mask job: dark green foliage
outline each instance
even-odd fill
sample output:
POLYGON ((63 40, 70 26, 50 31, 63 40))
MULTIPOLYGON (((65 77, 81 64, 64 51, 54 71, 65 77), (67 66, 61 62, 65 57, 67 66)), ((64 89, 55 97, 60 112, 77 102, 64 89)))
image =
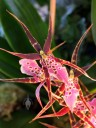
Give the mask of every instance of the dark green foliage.
MULTIPOLYGON (((48 16, 47 19, 47 23, 43 21, 42 20, 40 16, 38 15, 37 11, 34 7, 30 0, 1 0, 0 3, 0 29, 2 28, 4 33, 4 35, 0 32, 0 47, 4 48, 11 51, 26 53, 35 52, 35 51, 31 46, 26 36, 26 35, 21 27, 14 18, 11 17, 6 11, 6 9, 15 14, 20 20, 24 22, 29 29, 33 36, 37 39, 39 43, 40 43, 42 47, 44 43, 47 35, 48 29, 47 25, 48 21, 48 16)), ((62 23, 61 21, 62 17, 66 14, 66 5, 65 5, 61 7, 57 5, 56 24, 56 28, 54 38, 54 39, 57 45, 58 44, 66 40, 68 42, 63 46, 55 51, 55 55, 67 60, 70 60, 71 55, 74 48, 77 42, 80 38, 81 36, 91 23, 90 20, 91 1, 89 0, 90 1, 85 0, 85 1, 81 0, 79 4, 74 0, 75 2, 72 4, 76 5, 74 6, 72 11, 68 14, 67 14, 65 19, 62 23)), ((19 58, 13 56, 9 54, 2 51, 0 51, 0 78, 4 78, 4 77, 8 78, 21 77, 25 76, 20 72, 19 58)), ((0 119, 0 128, 36 128, 40 127, 44 127, 37 122, 39 121, 32 123, 34 124, 28 124, 27 122, 31 120, 33 118, 33 114, 25 109, 23 110, 16 111, 12 114, 13 118, 11 121, 7 122, 2 119, 0 119)), ((79 66, 83 66, 87 64, 89 64, 96 59, 96 48, 93 42, 92 36, 90 32, 81 48, 79 56, 78 63, 79 66)), ((96 0, 92 0, 92 21, 93 25, 92 32, 94 38, 95 44, 96 42, 96 6, 96 0)), ((17 84, 17 86, 22 87, 28 94, 32 94, 32 97, 35 97, 35 90, 36 86, 32 85, 22 84, 17 84)), ((95 83, 88 79, 82 76, 81 78, 91 91, 95 91, 95 83)), ((96 78, 96 66, 92 67, 88 72, 92 77, 96 78)), ((47 0, 37 0, 37 1, 41 6, 47 4, 49 8, 49 1, 47 0)), ((44 89, 43 91, 42 100, 45 102, 47 98, 43 95, 45 94, 44 89)), ((52 46, 56 46, 54 42, 52 42, 52 46)))

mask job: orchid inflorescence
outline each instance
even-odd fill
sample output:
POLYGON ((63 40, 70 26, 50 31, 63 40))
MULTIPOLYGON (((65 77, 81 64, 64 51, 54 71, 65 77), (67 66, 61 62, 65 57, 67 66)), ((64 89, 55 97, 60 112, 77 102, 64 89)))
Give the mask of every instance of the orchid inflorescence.
MULTIPOLYGON (((31 44, 37 52, 38 53, 33 53, 25 54, 21 53, 11 52, 2 48, 0 48, 0 50, 2 50, 8 53, 18 57, 21 58, 19 62, 21 66, 21 72, 24 74, 28 75, 28 77, 24 78, 1 79, 0 80, 0 81, 5 82, 29 83, 39 83, 38 87, 36 89, 36 94, 35 94, 38 101, 42 108, 42 109, 37 115, 37 116, 29 122, 32 122, 40 118, 57 117, 63 116, 68 113, 72 128, 78 128, 82 126, 85 128, 96 128, 96 98, 94 98, 95 94, 90 94, 86 87, 84 87, 84 92, 85 90, 86 95, 84 96, 79 83, 79 76, 83 74, 84 75, 90 79, 94 81, 96 81, 96 79, 91 78, 87 73, 86 71, 90 68, 95 64, 96 64, 96 61, 89 65, 81 68, 77 65, 77 57, 80 46, 83 40, 89 31, 92 27, 92 25, 89 27, 80 39, 77 44, 74 50, 72 55, 71 62, 58 58, 57 58, 53 55, 53 51, 57 49, 59 47, 65 43, 62 43, 54 48, 50 49, 51 45, 52 35, 52 29, 51 16, 50 18, 48 35, 44 45, 43 50, 37 40, 33 37, 28 29, 24 23, 19 20, 16 16, 9 12, 8 13, 16 19, 20 24, 24 30, 31 44), (49 100, 47 104, 43 107, 40 97, 40 90, 43 86, 48 94, 49 100), (44 115, 42 114, 51 107, 56 100, 62 108, 57 112, 54 111, 52 114, 44 115), (57 89, 56 92, 52 92, 52 86, 56 86, 57 89), (72 68, 70 70, 68 73, 66 66, 65 68, 65 64, 66 65, 72 68), (79 117, 81 119, 78 121, 76 121, 75 116, 79 117), (39 64, 38 65, 37 60, 39 60, 39 64)), ((55 128, 55 126, 51 126, 51 125, 44 123, 40 122, 47 127, 51 127, 55 128)))

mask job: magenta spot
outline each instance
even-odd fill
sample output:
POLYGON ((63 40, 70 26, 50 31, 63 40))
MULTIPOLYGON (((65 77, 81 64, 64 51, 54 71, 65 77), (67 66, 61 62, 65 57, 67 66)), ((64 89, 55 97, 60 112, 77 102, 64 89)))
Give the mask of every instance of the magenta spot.
POLYGON ((31 69, 32 69, 32 67, 28 67, 31 69))
POLYGON ((93 110, 94 108, 95 110, 94 106, 91 106, 93 110))

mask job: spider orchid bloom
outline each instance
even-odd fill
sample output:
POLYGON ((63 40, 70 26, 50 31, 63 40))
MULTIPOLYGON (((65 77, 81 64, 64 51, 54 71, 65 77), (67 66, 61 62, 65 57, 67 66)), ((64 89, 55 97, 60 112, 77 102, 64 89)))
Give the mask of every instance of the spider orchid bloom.
MULTIPOLYGON (((36 91, 36 95, 37 99, 42 107, 42 103, 41 103, 39 94, 40 92, 40 88, 46 83, 48 90, 48 94, 50 102, 52 99, 51 92, 51 82, 52 76, 58 80, 68 85, 68 75, 67 71, 65 67, 63 67, 63 64, 70 66, 75 69, 89 78, 93 80, 84 70, 77 66, 75 64, 68 61, 63 60, 56 58, 52 55, 52 51, 55 49, 51 50, 50 51, 52 35, 52 30, 51 17, 50 19, 48 35, 44 45, 43 50, 42 49, 40 45, 37 41, 31 34, 27 27, 26 27, 24 23, 23 23, 15 16, 11 13, 9 12, 10 16, 11 15, 20 23, 24 30, 31 44, 37 52, 38 53, 25 54, 21 53, 17 53, 11 52, 1 48, 0 49, 1 50, 5 51, 11 54, 19 57, 23 59, 21 61, 20 59, 21 68, 21 72, 28 75, 31 75, 32 77, 12 79, 0 79, 0 81, 13 82, 31 83, 36 83, 40 82, 40 84, 37 88, 36 91), (36 64, 35 60, 40 60, 40 63, 42 66, 41 70, 38 65, 36 64), (34 67, 32 70, 32 64, 34 67), (39 70, 40 69, 40 73, 38 72, 39 70), (34 72, 33 70, 34 68, 35 70, 34 72), (29 62, 30 60, 30 64, 29 62)), ((82 41, 91 27, 89 27, 89 28, 86 32, 82 37, 81 43, 82 41)), ((55 48, 56 49, 58 46, 55 48)))
MULTIPOLYGON (((46 81, 45 82, 45 77, 43 69, 41 68, 40 67, 37 63, 36 61, 28 59, 21 59, 19 62, 21 66, 21 72, 25 74, 33 77, 38 84, 40 81, 41 84, 37 87, 36 92, 36 96, 38 101, 41 106, 42 107, 43 107, 41 102, 39 94, 40 92, 41 87, 43 86, 46 81)), ((49 68, 50 80, 53 81, 55 80, 53 79, 56 79, 60 81, 60 79, 66 79, 67 80, 68 79, 68 75, 67 71, 65 67, 61 67, 63 66, 58 63, 54 63, 54 59, 51 63, 52 65, 51 66, 53 67, 55 65, 57 69, 57 71, 61 74, 61 78, 59 74, 57 75, 58 76, 54 75, 54 73, 51 67, 49 68), (62 73, 63 71, 63 75, 62 73)), ((30 82, 31 84, 31 81, 30 82)))
MULTIPOLYGON (((81 119, 82 119, 83 122, 85 122, 85 125, 90 126, 93 128, 96 128, 94 122, 93 124, 93 120, 96 120, 95 115, 94 117, 93 113, 96 113, 96 100, 93 101, 95 102, 89 102, 85 101, 85 98, 84 98, 82 93, 79 87, 78 83, 77 78, 72 79, 72 75, 69 80, 69 86, 67 85, 62 84, 60 88, 59 88, 55 94, 56 95, 52 94, 53 98, 52 101, 52 103, 48 102, 47 104, 38 114, 31 122, 30 120, 30 123, 35 120, 39 118, 43 118, 54 117, 64 116, 66 114, 70 112, 73 113, 81 119), (41 116, 55 101, 56 100, 58 101, 60 105, 65 106, 62 109, 57 112, 56 112, 53 114, 45 115, 41 116), (63 99, 60 99, 59 95, 61 95, 61 97, 63 93, 63 97, 63 99), (89 116, 87 115, 89 112, 89 116)), ((74 125, 74 128, 77 128, 77 126, 75 127, 74 125)))
MULTIPOLYGON (((10 15, 14 17, 20 24, 24 30, 31 44, 37 52, 38 53, 33 53, 25 54, 21 53, 11 52, 7 50, 0 48, 0 50, 2 50, 11 54, 15 56, 17 56, 23 59, 25 59, 29 61, 29 59, 32 60, 40 60, 41 66, 42 64, 42 70, 43 68, 46 84, 48 88, 48 93, 50 101, 51 99, 51 86, 50 73, 50 71, 52 75, 58 79, 59 79, 59 81, 66 83, 68 83, 68 77, 67 73, 66 68, 61 65, 67 65, 75 69, 86 76, 87 77, 95 81, 96 81, 96 80, 91 78, 84 70, 68 61, 59 59, 54 57, 52 54, 52 53, 54 49, 53 47, 53 50, 50 50, 52 37, 52 30, 51 17, 50 19, 48 35, 44 45, 43 50, 42 49, 40 45, 34 37, 33 37, 28 29, 24 23, 19 20, 16 16, 11 13, 7 11, 10 15)), ((0 79, 0 81, 13 82, 21 82, 26 83, 30 81, 31 83, 37 82, 35 81, 34 77, 30 78, 26 78, 14 79, 7 80, 9 79, 0 79), (30 80, 31 78, 31 81, 30 80)), ((83 40, 87 32, 87 30, 85 34, 82 38, 82 40, 83 40)), ((91 28, 90 26, 89 30, 91 28)), ((22 67, 22 64, 21 65, 22 67)), ((24 71, 23 72, 24 74, 24 71)))
POLYGON ((78 81, 78 77, 75 77, 74 74, 73 70, 70 70, 69 82, 67 86, 66 84, 65 87, 64 93, 62 97, 63 97, 66 104, 69 108, 72 113, 74 111, 74 107, 75 107, 79 97, 90 112, 91 111, 91 107, 90 106, 86 101, 83 95, 83 93, 81 89, 78 81))
MULTIPOLYGON (((63 104, 65 99, 65 102, 70 109, 70 110, 72 113, 75 106, 78 99, 78 98, 82 98, 81 99, 85 105, 88 109, 89 111, 90 109, 90 107, 86 102, 80 87, 78 83, 78 78, 75 76, 74 78, 74 74, 73 70, 71 70, 70 75, 68 82, 69 82, 68 85, 66 85, 63 83, 62 82, 60 87, 60 85, 58 86, 57 84, 57 87, 59 87, 54 95, 54 93, 52 93, 52 95, 54 98, 52 99, 52 103, 49 101, 45 107, 43 107, 45 108, 41 110, 38 114, 33 120, 33 121, 39 118, 40 118, 41 115, 51 106, 52 106, 52 105, 55 101, 56 99, 62 106, 62 104, 61 102, 63 97, 64 101, 63 99, 63 104), (62 96, 62 98, 61 97, 59 96, 62 96)), ((94 63, 90 65, 89 64, 89 68, 87 65, 86 70, 90 68, 91 68, 91 67, 94 63)), ((47 88, 46 90, 48 91, 47 88)), ((76 74, 78 74, 77 72, 76 74)), ((79 74, 80 76, 80 73, 79 74)), ((85 87, 84 88, 85 90, 85 87)))
MULTIPOLYGON (((59 96, 64 94, 65 91, 65 95, 63 97, 65 100, 71 111, 73 111, 73 109, 75 105, 77 98, 78 100, 79 95, 80 97, 83 101, 87 107, 89 109, 90 109, 83 96, 83 94, 80 87, 78 83, 78 77, 83 74, 75 70, 73 72, 73 68, 70 73, 70 77, 68 79, 68 83, 69 81, 68 85, 65 86, 64 82, 55 94, 55 96, 57 95, 59 96)), ((71 62, 73 64, 77 64, 77 57, 80 46, 84 38, 89 31, 92 26, 92 24, 83 35, 81 38, 78 42, 74 50, 72 55, 71 62)), ((38 114, 33 120, 38 119, 51 105, 55 102, 56 96, 52 101, 52 103, 50 103, 50 100, 45 107, 43 107, 45 108, 41 110, 38 114)), ((91 68, 95 63, 96 65, 96 61, 91 64, 82 68, 83 69, 86 71, 91 68)), ((84 91, 87 91, 87 95, 88 94, 89 94, 88 90, 85 88, 87 87, 84 87, 84 91)), ((56 98, 59 99, 59 97, 56 98)))
MULTIPOLYGON (((52 102, 54 103, 56 98, 57 102, 58 101, 61 106, 63 106, 63 108, 57 112, 53 113, 54 114, 42 115, 46 110, 47 109, 50 107, 49 103, 42 109, 45 111, 40 110, 42 111, 31 121, 30 122, 30 123, 35 120, 39 118, 43 118, 56 117, 64 116, 66 114, 70 112, 75 114, 77 116, 83 121, 86 123, 84 124, 93 127, 91 128, 96 128, 96 126, 95 122, 93 124, 93 120, 94 121, 96 121, 96 120, 95 116, 96 114, 94 115, 93 112, 96 113, 96 105, 95 107, 96 103, 96 99, 94 100, 91 101, 93 102, 88 102, 86 103, 81 99, 79 95, 78 90, 76 90, 76 86, 74 86, 72 81, 71 80, 68 82, 72 83, 69 85, 72 85, 72 87, 70 86, 66 88, 66 86, 65 86, 63 91, 65 92, 67 88, 67 92, 69 93, 64 93, 63 100, 62 98, 60 102, 60 98, 59 98, 53 94, 53 96, 52 94, 53 98, 52 102), (73 103, 74 104, 69 103, 73 100, 75 101, 71 103, 73 103), (72 97, 74 99, 71 99, 71 95, 72 97), (73 95, 72 93, 73 91, 73 95)), ((74 128, 78 128, 76 127, 74 126, 74 128)), ((51 104, 52 106, 52 103, 51 104)))
MULTIPOLYGON (((31 122, 39 118, 53 117, 58 116, 62 116, 71 111, 71 112, 76 114, 79 118, 83 118, 82 117, 83 114, 84 118, 83 120, 90 124, 92 126, 94 125, 89 121, 85 114, 84 116, 82 111, 80 114, 79 109, 82 103, 86 109, 90 112, 91 112, 91 108, 89 104, 86 101, 84 97, 78 82, 78 76, 82 75, 81 73, 77 71, 78 72, 71 70, 70 72, 70 76, 68 78, 68 84, 66 85, 67 84, 62 84, 60 88, 59 88, 55 94, 55 98, 53 93, 52 96, 54 97, 53 99, 51 104, 50 102, 50 100, 47 104, 38 114, 32 121, 29 122, 31 122), (48 115, 41 116, 55 101, 56 99, 59 103, 59 104, 64 106, 65 107, 61 109, 61 110, 56 113, 48 115), (58 96, 63 96, 63 100, 59 98, 61 97, 58 96), (75 76, 74 77, 74 72, 75 72, 75 76), (77 110, 74 109, 77 107, 77 110), (80 106, 79 105, 80 103, 80 106)), ((77 56, 80 45, 82 41, 83 40, 80 40, 76 46, 73 53, 72 57, 71 62, 75 64, 77 61, 77 56)), ((95 63, 96 65, 96 61, 91 64, 91 65, 83 67, 83 68, 85 71, 92 67, 95 63)), ((84 37, 91 27, 91 25, 84 34, 82 38, 80 39, 83 39, 84 37)))
MULTIPOLYGON (((51 99, 51 85, 50 74, 51 72, 52 76, 59 80, 65 82, 66 84, 68 79, 67 75, 67 71, 65 67, 60 64, 60 63, 55 61, 51 56, 53 56, 52 53, 55 49, 64 44, 65 43, 63 43, 58 46, 57 46, 51 50, 50 49, 52 37, 52 30, 51 17, 50 19, 48 35, 44 45, 43 50, 42 49, 40 45, 34 37, 33 37, 28 29, 24 23, 20 21, 17 17, 12 14, 13 13, 7 12, 12 16, 20 23, 24 30, 31 44, 37 52, 38 53, 33 53, 25 54, 21 53, 11 52, 2 48, 0 48, 0 50, 2 50, 9 53, 10 54, 15 55, 13 56, 17 56, 23 59, 21 61, 20 59, 21 71, 21 72, 25 74, 33 76, 31 78, 29 77, 25 78, 11 79, 0 79, 0 81, 13 82, 31 83, 35 83, 42 82, 43 79, 45 79, 46 84, 48 88, 48 93, 50 101, 51 99), (37 60, 40 60, 40 63, 42 67, 41 67, 42 69, 41 70, 37 65, 35 61, 37 60), (35 71, 32 73, 33 70, 32 69, 32 65, 29 67, 28 64, 29 60, 31 64, 33 64, 33 69, 37 69, 37 70, 35 71), (37 71, 39 68, 40 70, 40 73, 37 72, 39 71, 37 71), (40 75, 38 76, 40 76, 41 73, 42 74, 40 79, 40 77, 37 76, 40 75), (34 65, 35 63, 36 64, 35 66, 37 67, 34 67, 34 65), (36 73, 38 73, 39 74, 37 75, 36 73), (27 65, 28 67, 26 67, 27 65), (43 69, 43 73, 42 72, 43 69)), ((41 84, 42 86, 42 83, 41 84)))

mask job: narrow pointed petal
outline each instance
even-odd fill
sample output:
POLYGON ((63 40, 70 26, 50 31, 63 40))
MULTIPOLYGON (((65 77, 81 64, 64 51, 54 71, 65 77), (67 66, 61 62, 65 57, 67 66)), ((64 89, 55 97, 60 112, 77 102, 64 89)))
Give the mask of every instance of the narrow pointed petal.
POLYGON ((57 127, 52 125, 46 124, 48 123, 38 122, 41 124, 47 127, 48 128, 59 128, 57 127))
POLYGON ((96 79, 92 78, 88 75, 86 71, 85 71, 81 68, 74 64, 68 61, 60 59, 54 57, 56 61, 62 64, 63 66, 63 64, 66 65, 67 65, 73 68, 78 71, 83 75, 84 75, 90 79, 94 81, 96 81, 96 79))
MULTIPOLYGON (((52 102, 53 102, 53 99, 57 100, 57 101, 61 99, 63 99, 59 96, 59 92, 58 95, 55 94, 52 92, 52 102)), ((46 86, 44 86, 45 89, 48 92, 48 90, 46 86)), ((60 92, 60 94, 62 94, 62 92, 60 92)), ((64 92, 63 93, 64 93, 64 92)))
MULTIPOLYGON (((38 119, 44 112, 50 108, 55 101, 55 96, 54 99, 52 94, 52 102, 49 101, 43 109, 37 114, 35 118, 30 121, 30 123, 38 119)), ((63 83, 60 87, 60 88, 57 89, 55 93, 55 94, 59 96, 60 94, 61 96, 64 91, 64 89, 65 87, 63 83)), ((44 87, 45 87, 45 86, 44 85, 44 87)), ((57 99, 58 99, 58 98, 57 97, 57 99)))
POLYGON ((55 117, 59 117, 63 116, 69 112, 69 108, 67 107, 63 107, 63 108, 58 111, 58 112, 51 114, 41 116, 38 118, 44 118, 55 117))
POLYGON ((43 108, 43 107, 40 97, 40 91, 41 87, 45 84, 44 83, 43 81, 36 89, 36 90, 35 94, 38 101, 41 107, 43 108))
POLYGON ((0 50, 4 51, 12 55, 22 58, 26 59, 39 60, 41 59, 40 55, 37 53, 31 53, 27 54, 21 53, 11 52, 2 48, 0 48, 0 50))
POLYGON ((31 34, 29 30, 25 24, 21 21, 13 14, 7 10, 8 13, 18 21, 24 30, 31 44, 37 52, 40 52, 42 49, 40 45, 37 41, 31 34))
POLYGON ((79 110, 80 111, 74 111, 75 114, 81 119, 93 128, 95 128, 93 123, 91 122, 90 117, 87 117, 84 113, 79 110))
POLYGON ((7 79, 0 79, 0 82, 10 82, 23 83, 37 83, 39 82, 35 81, 35 79, 31 77, 28 77, 24 78, 19 78, 7 79))
POLYGON ((64 42, 60 43, 60 44, 56 46, 48 52, 48 53, 52 54, 54 51, 66 43, 64 42))
POLYGON ((85 32, 78 42, 73 52, 71 60, 71 63, 76 64, 77 64, 77 57, 80 46, 86 36, 90 30, 92 28, 93 24, 91 25, 90 26, 85 32))
POLYGON ((51 18, 50 16, 49 26, 48 35, 43 48, 44 52, 47 54, 50 50, 52 38, 52 23, 51 18))
POLYGON ((43 67, 44 72, 45 76, 46 86, 47 84, 48 92, 49 100, 52 101, 52 98, 51 91, 52 93, 51 88, 50 76, 47 68, 45 67, 43 67))
POLYGON ((43 106, 43 109, 37 114, 35 118, 32 119, 29 123, 30 123, 38 119, 39 119, 39 118, 47 109, 48 111, 48 107, 49 109, 55 101, 53 98, 51 103, 50 100, 44 108, 43 106))
MULTIPOLYGON (((83 67, 81 68, 85 71, 86 71, 90 69, 90 68, 96 64, 96 61, 93 62, 93 63, 83 67)), ((76 77, 80 77, 78 76, 83 75, 81 73, 75 70, 74 69, 74 73, 76 77)))

